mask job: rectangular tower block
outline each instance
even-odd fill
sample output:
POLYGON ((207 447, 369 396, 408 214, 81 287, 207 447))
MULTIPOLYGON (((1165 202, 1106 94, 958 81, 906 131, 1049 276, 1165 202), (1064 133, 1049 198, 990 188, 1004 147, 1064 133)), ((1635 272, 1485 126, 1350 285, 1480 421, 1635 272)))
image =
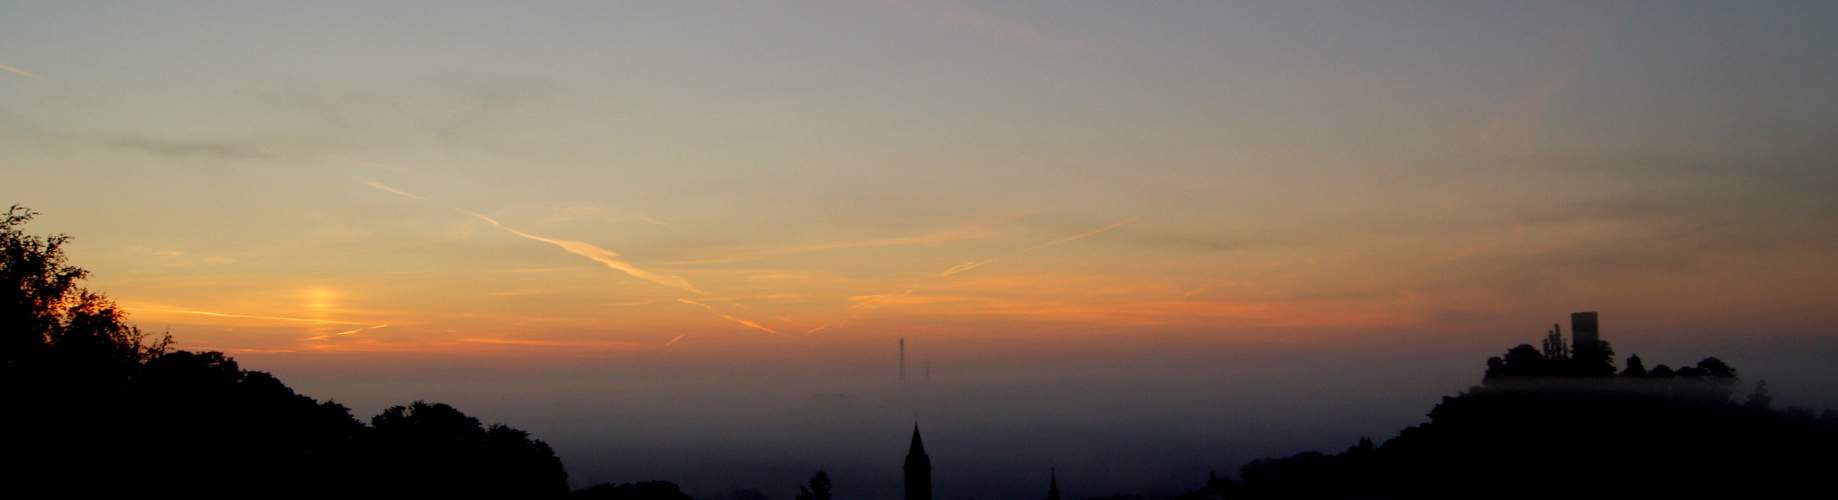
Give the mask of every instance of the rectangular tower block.
POLYGON ((1598 319, 1596 312, 1576 312, 1572 315, 1572 336, 1576 345, 1594 344, 1599 342, 1598 319))

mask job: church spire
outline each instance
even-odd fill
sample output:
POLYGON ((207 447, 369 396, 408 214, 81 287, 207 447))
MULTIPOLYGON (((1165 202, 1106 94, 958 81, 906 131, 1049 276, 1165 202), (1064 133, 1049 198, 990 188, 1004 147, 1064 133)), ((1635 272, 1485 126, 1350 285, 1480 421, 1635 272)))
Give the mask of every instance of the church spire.
POLYGON ((909 457, 914 456, 924 456, 926 455, 918 426, 916 423, 909 448, 909 457))
POLYGON ((915 424, 911 442, 904 466, 905 488, 905 500, 932 500, 931 471, 929 457, 925 452, 917 424, 915 424))
POLYGON ((1050 469, 1050 485, 1047 500, 1061 500, 1060 492, 1057 486, 1056 471, 1050 469))

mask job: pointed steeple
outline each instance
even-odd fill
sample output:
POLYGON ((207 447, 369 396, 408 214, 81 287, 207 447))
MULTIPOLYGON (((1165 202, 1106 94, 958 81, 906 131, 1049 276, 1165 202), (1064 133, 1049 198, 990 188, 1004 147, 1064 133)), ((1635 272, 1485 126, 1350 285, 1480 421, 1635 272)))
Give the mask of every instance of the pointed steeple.
POLYGON ((926 455, 918 426, 916 423, 912 436, 911 443, 909 447, 909 456, 924 456, 926 455))
POLYGON ((1050 485, 1047 500, 1061 500, 1059 488, 1057 487, 1056 472, 1050 468, 1050 485))
POLYGON ((932 492, 930 460, 925 451, 916 422, 909 450, 904 466, 905 490, 905 500, 933 500, 932 492))

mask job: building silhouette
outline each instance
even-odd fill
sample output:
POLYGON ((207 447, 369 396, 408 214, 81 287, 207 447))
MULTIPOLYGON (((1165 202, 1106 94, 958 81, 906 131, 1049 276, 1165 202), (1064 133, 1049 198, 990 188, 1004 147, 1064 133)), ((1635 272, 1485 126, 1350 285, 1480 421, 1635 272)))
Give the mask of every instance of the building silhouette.
POLYGON ((909 451, 904 463, 905 495, 905 500, 932 500, 931 464, 928 456, 925 452, 917 424, 915 424, 909 451))
POLYGON ((1050 471, 1050 482, 1047 500, 1061 500, 1060 490, 1057 486, 1056 471, 1050 471))
POLYGON ((1576 312, 1571 314, 1572 324, 1572 334, 1575 344, 1586 348, 1592 346, 1598 345, 1600 340, 1598 326, 1598 312, 1592 312, 1576 312))

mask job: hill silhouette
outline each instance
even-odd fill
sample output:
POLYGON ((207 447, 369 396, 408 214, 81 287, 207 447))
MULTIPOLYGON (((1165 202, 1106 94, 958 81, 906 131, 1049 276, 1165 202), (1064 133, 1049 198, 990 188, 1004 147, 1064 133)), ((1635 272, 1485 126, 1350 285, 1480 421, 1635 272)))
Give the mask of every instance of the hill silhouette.
POLYGON ((1714 357, 1674 371, 1662 364, 1649 371, 1635 355, 1619 375, 1604 360, 1613 353, 1603 341, 1587 358, 1567 357, 1557 350, 1520 345, 1490 360, 1481 385, 1436 404, 1425 424, 1407 428, 1380 446, 1367 439, 1339 454, 1311 452, 1254 461, 1241 469, 1241 481, 1215 477, 1188 498, 1261 499, 1294 498, 1616 498, 1715 497, 1746 498, 1830 494, 1832 486, 1825 475, 1838 464, 1833 445, 1838 444, 1838 413, 1828 409, 1818 417, 1805 408, 1772 409, 1763 383, 1744 405, 1732 401, 1738 371, 1714 357))
POLYGON ((154 339, 125 321, 126 314, 106 297, 79 286, 88 272, 67 263, 62 249, 68 236, 27 236, 20 228, 36 214, 15 205, 0 220, 0 392, 9 405, 0 420, 8 428, 5 492, 29 496, 173 494, 185 497, 441 496, 542 498, 568 496, 567 475, 550 446, 525 432, 502 425, 485 426, 448 405, 419 402, 387 409, 365 425, 340 404, 300 395, 266 372, 245 370, 224 353, 173 351, 169 335, 154 339))

